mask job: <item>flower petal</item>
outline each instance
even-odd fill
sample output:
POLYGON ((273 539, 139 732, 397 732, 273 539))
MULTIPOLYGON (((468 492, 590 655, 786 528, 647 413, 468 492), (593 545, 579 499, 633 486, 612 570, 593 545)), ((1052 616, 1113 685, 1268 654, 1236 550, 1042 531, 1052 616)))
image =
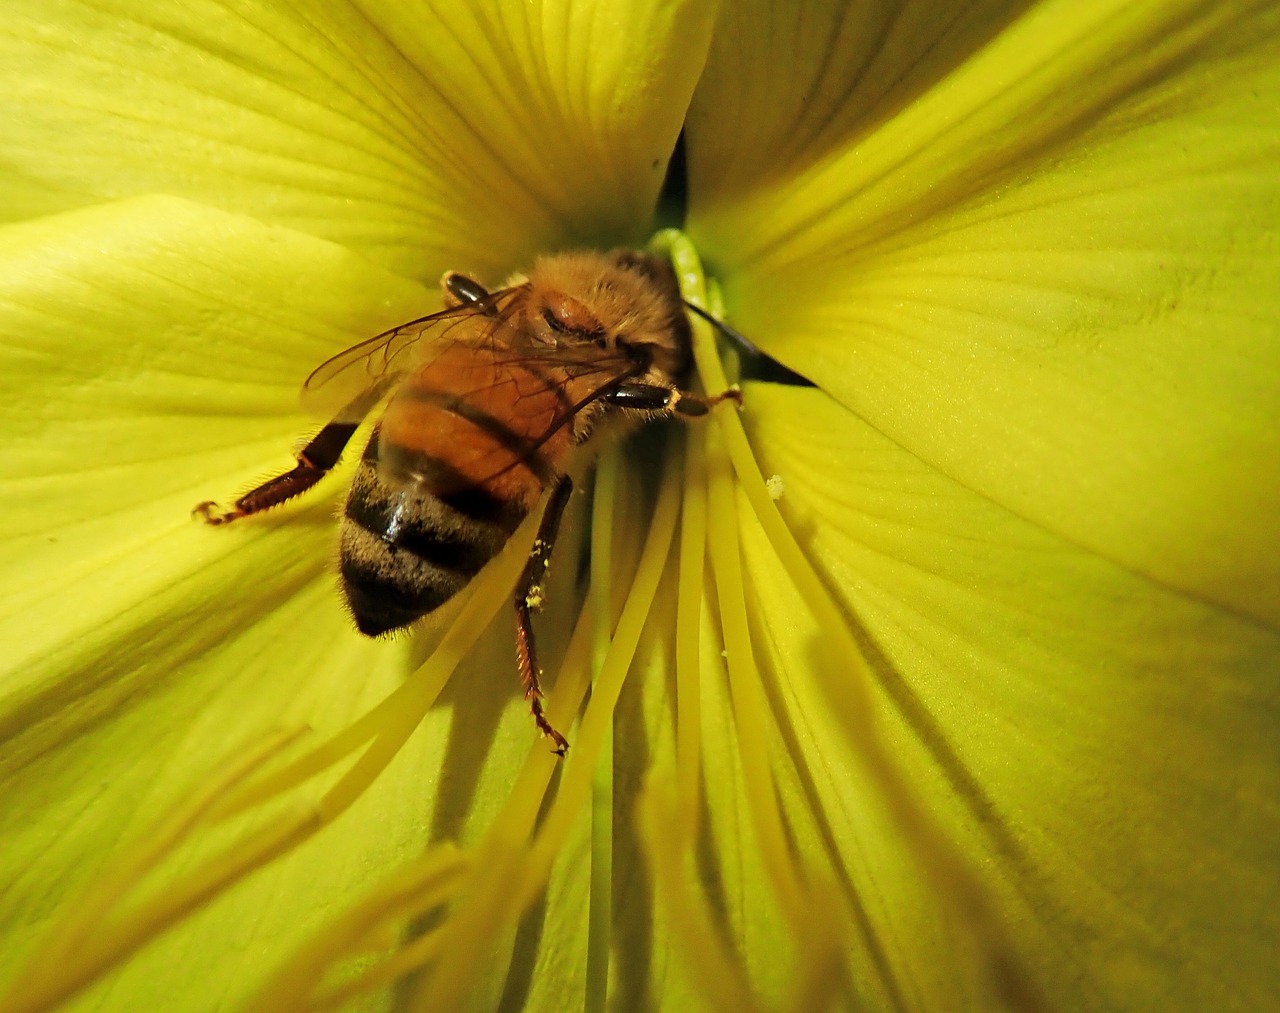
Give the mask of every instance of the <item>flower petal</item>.
MULTIPOLYGON (((752 437, 763 467, 786 481, 780 507, 864 639, 878 677, 881 722, 889 747, 934 815, 976 869, 1014 931, 1016 950, 1057 1005, 1072 1008, 1249 1009, 1264 1005, 1280 984, 1272 954, 1280 934, 1276 886, 1280 857, 1280 771, 1274 742, 1280 636, 1223 609, 1163 587, 1020 518, 926 465, 819 392, 756 384, 746 391, 752 437)), ((915 1008, 959 1009, 946 992, 961 973, 954 927, 929 923, 933 899, 907 878, 845 758, 826 700, 806 672, 820 660, 821 631, 795 609, 788 579, 748 524, 743 543, 762 644, 773 660, 796 755, 831 826, 838 864, 845 865, 883 953, 877 970, 915 1008)))
POLYGON ((0 203, 11 217, 29 216, 147 192, 173 193, 336 241, 411 277, 432 279, 448 267, 496 274, 523 266, 532 253, 567 245, 637 239, 647 223, 710 37, 711 5, 701 0, 655 5, 637 1, 587 7, 556 1, 532 7, 520 0, 474 8, 439 2, 403 6, 199 2, 163 10, 129 0, 105 4, 27 2, 8 12, 0 56, 8 74, 0 203))
MULTIPOLYGON (((0 405, 6 439, 0 447, 0 533, 4 562, 0 641, 8 645, 0 672, 0 777, 5 971, 38 941, 33 925, 76 915, 65 903, 94 879, 123 842, 137 841, 219 769, 285 727, 335 732, 388 694, 414 666, 412 642, 375 643, 352 631, 327 568, 336 536, 330 494, 229 529, 211 530, 188 516, 196 500, 234 492, 268 467, 289 462, 287 448, 307 422, 296 409, 298 384, 311 365, 333 349, 428 308, 439 298, 325 241, 171 198, 140 198, 16 225, 0 230, 0 405)), ((290 944, 389 865, 421 850, 426 830, 455 831, 465 816, 436 807, 422 779, 437 778, 446 755, 450 777, 472 778, 483 801, 502 770, 481 778, 447 729, 448 712, 438 709, 351 814, 289 860, 260 875, 138 960, 120 985, 97 985, 107 1008, 155 1008, 138 990, 169 990, 164 1008, 208 1009, 211 994, 249 989, 290 944), (251 968, 240 967, 245 946, 255 954, 251 968)), ((510 666, 481 651, 476 670, 504 680, 513 742, 527 751, 529 727, 510 666)), ((509 632, 503 622, 500 656, 510 659, 509 632)), ((191 854, 178 872, 199 867, 191 854)))
POLYGON ((1280 216, 1280 149, 1272 114, 1280 88, 1280 27, 1272 7, 1205 4, 1045 4, 1039 6, 865 141, 813 168, 777 194, 697 219, 696 232, 724 268, 740 329, 921 458, 1015 512, 1136 572, 1268 622, 1280 622, 1280 468, 1280 369, 1276 365, 1280 278, 1274 235, 1280 216))
POLYGON ((784 198, 790 179, 834 152, 874 132, 1017 17, 1030 0, 984 0, 962 4, 912 4, 879 0, 806 2, 798 18, 792 5, 768 0, 740 0, 721 8, 705 70, 692 99, 687 126, 689 189, 701 217, 710 208, 722 208, 730 215, 735 201, 754 193, 784 198))
MULTIPOLYGON (((144 624, 169 615, 152 596, 177 590, 185 575, 195 581, 168 607, 194 611, 224 632, 242 619, 200 603, 210 587, 235 585, 235 546, 262 539, 264 527, 220 538, 189 520, 195 501, 232 493, 265 465, 289 462, 288 447, 309 423, 299 414, 296 391, 310 366, 343 345, 429 307, 437 298, 327 243, 169 198, 145 198, 10 227, 0 234, 5 263, 0 299, 4 442, 3 486, 9 637, 21 648, 8 656, 10 693, 17 679, 35 697, 49 692, 70 659, 55 657, 60 643, 91 654, 117 639, 108 619, 140 606, 129 622, 144 624), (129 565, 132 553, 155 554, 149 565, 129 565), (231 570, 214 574, 219 559, 231 570)), ((323 560, 312 552, 276 569, 277 579, 309 580, 320 572, 323 560)), ((249 580, 241 604, 251 613, 286 592, 249 580)), ((72 682, 81 704, 97 680, 78 675, 72 682)))

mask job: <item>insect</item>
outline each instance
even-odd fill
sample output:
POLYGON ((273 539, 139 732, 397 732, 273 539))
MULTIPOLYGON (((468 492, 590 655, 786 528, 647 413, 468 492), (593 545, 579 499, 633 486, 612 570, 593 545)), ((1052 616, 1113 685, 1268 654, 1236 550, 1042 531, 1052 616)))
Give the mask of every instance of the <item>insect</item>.
POLYGON ((689 325, 673 272, 665 262, 639 252, 553 254, 536 260, 526 279, 494 292, 456 271, 443 276, 445 308, 356 345, 320 365, 303 384, 303 406, 332 413, 332 420, 298 453, 296 466, 250 490, 225 509, 210 500, 199 504, 193 513, 217 526, 260 512, 307 491, 333 468, 364 418, 384 399, 387 404, 369 439, 348 493, 340 535, 341 588, 359 631, 372 637, 408 626, 454 597, 500 549, 545 494, 547 500, 533 548, 514 595, 517 667, 535 724, 563 756, 568 742, 545 718, 531 614, 540 608, 543 582, 575 472, 602 436, 661 418, 702 416, 723 399, 741 401, 736 389, 706 398, 684 388, 692 363, 689 325))

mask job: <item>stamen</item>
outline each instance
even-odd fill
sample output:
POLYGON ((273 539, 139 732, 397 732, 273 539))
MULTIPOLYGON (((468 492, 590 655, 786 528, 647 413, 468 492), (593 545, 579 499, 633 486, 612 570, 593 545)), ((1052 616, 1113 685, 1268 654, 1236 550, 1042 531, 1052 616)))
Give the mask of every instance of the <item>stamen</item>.
MULTIPOLYGON (((115 924, 99 924, 62 966, 53 965, 44 957, 39 957, 40 964, 49 968, 43 975, 20 975, 17 991, 5 998, 5 1010, 14 1013, 44 1010, 79 991, 244 876, 300 844, 321 825, 312 814, 303 814, 300 818, 280 820, 252 834, 198 870, 166 888, 160 895, 141 901, 135 909, 118 915, 115 924)), ((136 890, 139 884, 128 884, 136 890)))
MULTIPOLYGON (((531 862, 526 848, 491 833, 477 850, 475 867, 483 871, 481 876, 472 876, 459 892, 459 899, 438 931, 441 940, 438 952, 449 954, 449 959, 437 962, 426 969, 427 977, 418 991, 410 997, 407 1007, 411 1013, 464 1009, 466 995, 477 981, 501 974, 501 969, 494 966, 498 945, 509 942, 519 914, 523 912, 522 887, 530 871, 531 862)), ((541 747, 549 760, 555 755, 541 747)))
POLYGON ((760 1010, 743 968, 721 935, 700 889, 693 858, 696 835, 678 819, 680 802, 673 789, 652 775, 646 783, 639 804, 641 842, 653 876, 655 892, 666 910, 668 923, 675 937, 673 949, 689 955, 682 963, 706 998, 708 1008, 753 1013, 760 1010))
POLYGON ((707 513, 705 433, 689 432, 687 437, 679 557, 676 633, 676 682, 677 686, 676 769, 679 799, 679 825, 688 829, 691 840, 697 840, 701 815, 701 721, 699 640, 701 625, 705 569, 707 513))
MULTIPOLYGON (((319 994, 309 1004, 310 1010, 345 1009, 351 1001, 363 995, 368 995, 393 984, 423 965, 438 958, 441 950, 442 937, 438 929, 425 933, 407 943, 380 963, 359 976, 319 994)), ((280 1013, 295 1013, 296 1006, 285 1003, 279 1006, 280 1013)))
POLYGON ((770 765, 771 741, 768 705, 763 693, 752 647, 743 589, 738 540, 737 506, 724 453, 715 445, 709 465, 709 507, 718 522, 708 528, 708 545, 716 588, 723 634, 728 653, 727 661, 740 757, 752 821, 776 898, 794 932, 806 931, 800 884, 777 804, 776 788, 770 765))
MULTIPOLYGON (((740 553, 739 487, 783 567, 822 629, 829 661, 814 670, 851 753, 867 766, 940 895, 960 912, 994 981, 1027 981, 978 882, 927 813, 878 736, 873 707, 874 677, 837 605, 782 519, 736 412, 717 410, 719 430, 690 430, 685 455, 670 452, 635 574, 614 630, 614 533, 630 529, 615 455, 600 461, 593 512, 591 585, 547 708, 554 724, 569 728, 595 671, 592 693, 565 764, 534 742, 508 801, 479 844, 465 855, 442 844, 400 870, 293 954, 252 1000, 255 1011, 337 1007, 424 967, 427 973, 407 1004, 411 1009, 454 1009, 490 973, 521 918, 542 892, 589 797, 592 829, 585 1009, 600 1013, 606 1008, 612 926, 614 712, 669 558, 677 519, 681 521, 675 632, 677 729, 675 781, 650 777, 640 799, 640 839, 677 940, 701 989, 716 1008, 758 1009, 748 974, 723 937, 697 873, 704 763, 704 693, 727 682, 745 803, 773 897, 799 940, 790 1009, 828 1006, 847 984, 846 948, 852 918, 832 877, 801 862, 779 800, 778 728, 754 654, 740 553), (727 679, 702 679, 700 652, 708 554, 727 655, 727 679), (385 950, 392 930, 450 904, 441 922, 342 980, 326 982, 324 975, 355 955, 385 950), (557 770, 559 789, 540 826, 536 821, 557 770)), ((350 807, 397 754, 511 592, 536 527, 534 517, 476 582, 437 649, 400 688, 350 726, 280 768, 265 770, 297 733, 273 739, 212 785, 104 876, 35 960, 4 1009, 35 1011, 66 999, 247 874, 295 848, 350 807), (304 804, 251 831, 192 871, 137 901, 147 878, 199 833, 285 796, 357 753, 356 759, 315 802, 304 804)), ((673 258, 685 297, 720 312, 715 292, 708 301, 696 255, 685 237, 671 231, 654 241, 673 258)), ((728 386, 707 325, 695 321, 695 358, 706 390, 721 391, 728 386)))
POLYGON ((249 1002, 246 1008, 254 1013, 290 1012, 305 1004, 307 1008, 334 1007, 357 995, 374 990, 394 980, 431 956, 439 943, 438 933, 427 933, 363 971, 359 975, 317 993, 317 985, 322 982, 327 968, 356 952, 370 947, 383 929, 438 907, 453 897, 469 868, 469 858, 451 844, 442 844, 368 894, 340 918, 330 922, 309 941, 298 949, 249 1002))
MULTIPOLYGON (((772 891, 796 937, 805 939, 805 947, 797 947, 794 994, 798 1003, 818 996, 826 1004, 843 982, 849 918, 829 874, 811 869, 808 862, 799 863, 779 805, 770 753, 776 758, 777 732, 752 647, 740 560, 738 508, 727 455, 713 431, 690 436, 690 461, 703 454, 702 439, 710 448, 708 464, 700 461, 699 475, 688 475, 685 489, 708 489, 706 502, 693 504, 692 519, 700 540, 696 548, 696 578, 687 581, 682 571, 683 611, 678 617, 696 629, 700 621, 702 556, 709 549, 719 609, 745 800, 772 891), (705 522, 707 502, 717 521, 707 529, 705 522)), ((681 277, 684 297, 702 295, 700 267, 681 277)), ((684 883, 670 902, 688 909, 702 903, 684 883)), ((682 758, 677 777, 699 777, 696 764, 691 772, 682 758)), ((706 390, 725 389, 724 373, 706 383, 706 390)), ((695 836, 686 840, 690 853, 684 860, 692 863, 695 836)), ((686 734, 682 703, 678 735, 686 734)), ((719 1004, 724 997, 708 993, 709 1003, 719 1004)), ((689 569, 693 568, 694 546, 689 545, 689 569)), ((696 632, 691 647, 696 665, 696 632)))
POLYGON ((377 732, 370 746, 347 773, 321 799, 318 808, 327 823, 353 804, 390 762, 421 722, 458 665, 469 652, 507 599, 528 555, 536 525, 526 523, 526 536, 513 538, 500 554, 500 564, 486 569, 474 580, 470 595, 438 647, 409 679, 370 713, 377 715, 377 732))
POLYGON ((114 909, 118 909, 147 874, 170 856, 206 822, 224 796, 260 767, 303 735, 307 729, 297 728, 277 733, 236 760, 150 835, 103 873, 79 901, 68 909, 73 913, 54 932, 15 981, 17 987, 3 999, 3 1008, 14 1011, 44 1009, 69 997, 134 949, 109 923, 114 909))
MULTIPOLYGON (((603 1013, 606 1009, 612 915, 613 789, 614 742, 611 722, 604 738, 592 782, 590 865, 585 1013, 603 1013)), ((614 577, 612 555, 614 508, 617 490, 618 454, 613 449, 601 457, 596 466, 591 529, 591 577, 590 590, 593 612, 593 670, 599 672, 607 655, 612 632, 611 590, 614 577)))
POLYGON ((467 597, 438 647, 407 680, 374 708, 323 743, 281 769, 254 780, 219 806, 218 816, 225 820, 292 790, 342 760, 371 740, 373 744, 341 781, 330 790, 321 804, 332 818, 345 809, 382 770, 430 708, 461 660, 468 654, 505 601, 527 556, 537 527, 537 517, 528 518, 500 554, 495 564, 481 571, 466 590, 467 597))
MULTIPOLYGON (((486 869, 484 880, 459 902, 443 929, 447 934, 448 953, 479 954, 514 925, 544 887, 553 866, 586 803, 613 713, 651 606, 673 539, 679 504, 680 455, 669 452, 658 497, 639 563, 607 654, 593 685, 591 698, 579 726, 555 798, 530 847, 522 847, 516 860, 508 856, 513 840, 507 817, 496 820, 479 851, 476 867, 486 869)), ((481 970, 476 960, 441 962, 432 968, 413 1004, 413 1010, 457 1009, 481 970)), ((519 800, 517 791, 508 805, 519 800)), ((557 684, 557 703, 562 695, 557 684)))
POLYGON ((37 1011, 70 996, 130 956, 135 951, 253 871, 294 849, 348 808, 387 765, 429 709, 461 659, 468 653, 513 588, 537 526, 532 517, 501 552, 495 565, 481 574, 438 648, 400 688, 353 725, 276 773, 251 777, 297 735, 276 738, 203 791, 194 802, 122 858, 119 867, 91 891, 87 904, 69 907, 74 913, 53 941, 35 955, 28 971, 20 975, 6 1009, 37 1011), (130 897, 137 894, 162 862, 197 833, 294 790, 371 739, 370 745, 351 768, 317 802, 304 805, 246 833, 222 851, 127 910, 130 897))
MULTIPOLYGON (((1028 1008, 1037 1009, 1045 1005, 1035 992, 1030 973, 1020 965, 1004 929, 973 872, 925 808, 882 742, 874 718, 873 673, 847 626, 845 619, 784 522, 755 460, 738 413, 719 412, 716 418, 741 488, 796 589, 824 633, 823 645, 829 653, 829 661, 812 667, 843 733, 850 756, 860 761, 876 780, 895 820, 936 889, 967 926, 966 935, 975 941, 991 992, 1003 998, 1013 994, 1028 1008)), ((706 306, 700 260, 690 240, 676 230, 664 230, 651 244, 669 255, 686 301, 706 306)), ((727 382, 716 352, 710 326, 697 319, 693 323, 695 363, 706 389, 722 389, 727 382)), ((711 305, 713 316, 722 314, 723 306, 711 305)))
MULTIPOLYGON (((452 892, 456 899, 447 919, 430 934, 430 943, 421 938, 405 944, 370 972, 369 990, 430 964, 442 951, 450 959, 437 967, 448 966, 449 985, 462 991, 494 971, 486 960, 493 940, 506 938, 540 888, 525 889, 537 872, 530 862, 527 842, 554 774, 563 764, 541 742, 532 744, 509 798, 481 842, 470 850, 466 876, 452 892)), ((590 675, 589 657, 592 616, 589 601, 580 613, 555 685, 555 697, 549 697, 548 718, 567 730, 585 695, 590 675)), ((398 872, 390 883, 429 874, 426 856, 398 872)), ((426 913, 424 907, 399 913, 405 920, 426 913)), ((333 963, 345 954, 335 951, 330 957, 333 963)))
MULTIPOLYGON (((682 454, 669 447, 656 504, 637 570, 606 657, 593 686, 591 700, 583 717, 578 736, 583 755, 590 751, 592 762, 601 749, 619 696, 651 607, 673 541, 680 500, 679 475, 683 466, 682 454)), ((585 801, 588 788, 585 755, 580 763, 569 767, 536 842, 549 864, 570 832, 572 824, 585 801)))

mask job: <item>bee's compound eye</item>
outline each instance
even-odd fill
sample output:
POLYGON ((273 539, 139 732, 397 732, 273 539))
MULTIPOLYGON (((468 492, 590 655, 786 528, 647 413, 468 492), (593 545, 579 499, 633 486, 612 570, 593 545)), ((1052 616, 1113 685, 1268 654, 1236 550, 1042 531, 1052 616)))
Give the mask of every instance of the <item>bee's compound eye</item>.
POLYGON ((560 334, 565 334, 569 333, 569 329, 561 320, 551 307, 547 306, 542 309, 541 314, 542 318, 551 330, 560 334))
POLYGON ((556 333, 581 340, 604 340, 605 328, 596 315, 580 301, 562 293, 552 293, 547 298, 540 314, 548 327, 556 333))

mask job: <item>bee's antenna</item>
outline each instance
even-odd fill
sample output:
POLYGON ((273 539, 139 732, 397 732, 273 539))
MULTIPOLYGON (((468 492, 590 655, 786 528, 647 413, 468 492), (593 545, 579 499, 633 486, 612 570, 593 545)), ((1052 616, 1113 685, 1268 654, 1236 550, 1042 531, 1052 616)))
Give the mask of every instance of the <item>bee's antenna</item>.
POLYGON ((812 387, 815 383, 769 356, 739 331, 713 316, 702 308, 684 299, 685 307, 705 320, 739 347, 742 352, 741 379, 756 379, 793 386, 812 387))
POLYGON ((683 300, 686 307, 709 323, 728 338, 742 347, 744 351, 754 356, 760 356, 765 354, 740 332, 718 319, 702 308, 687 300, 683 300))

